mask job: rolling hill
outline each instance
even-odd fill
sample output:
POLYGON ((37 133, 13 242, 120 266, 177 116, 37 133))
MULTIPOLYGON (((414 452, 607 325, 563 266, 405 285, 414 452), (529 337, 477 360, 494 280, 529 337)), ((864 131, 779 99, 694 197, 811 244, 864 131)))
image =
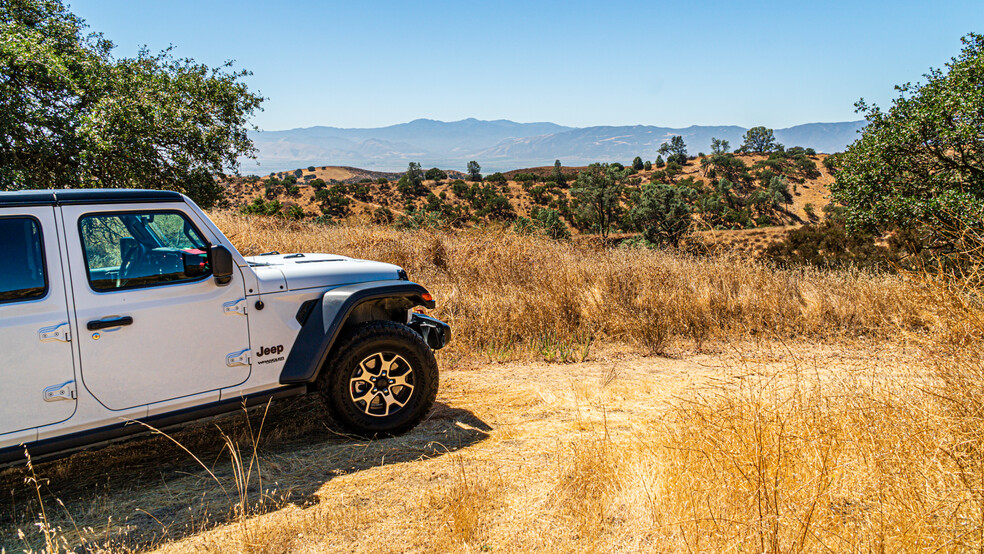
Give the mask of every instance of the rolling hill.
MULTIPOLYGON (((629 163, 635 156, 654 159, 660 145, 674 135, 682 135, 692 155, 709 149, 711 137, 728 140, 736 148, 747 129, 737 126, 695 126, 676 128, 641 125, 573 128, 550 123, 518 123, 506 120, 487 121, 469 119, 453 122, 419 119, 411 122, 379 128, 353 128, 315 127, 250 133, 258 149, 258 160, 244 160, 243 174, 264 175, 300 167, 329 165, 354 166, 382 172, 403 171, 411 160, 424 166, 463 169, 469 160, 477 160, 486 172, 552 164, 558 158, 566 165, 585 165, 596 161, 629 163)), ((775 130, 776 139, 788 146, 811 147, 822 153, 841 151, 856 139, 864 121, 832 123, 812 123, 775 130)))

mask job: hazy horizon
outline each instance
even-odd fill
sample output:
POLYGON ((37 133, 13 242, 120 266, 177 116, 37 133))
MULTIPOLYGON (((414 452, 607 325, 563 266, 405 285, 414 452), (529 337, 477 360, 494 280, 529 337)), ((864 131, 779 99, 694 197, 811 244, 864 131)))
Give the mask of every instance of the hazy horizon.
POLYGON ((960 37, 984 26, 984 13, 977 0, 949 0, 937 3, 836 0, 820 5, 773 2, 746 3, 613 1, 604 3, 505 0, 492 3, 431 2, 415 3, 383 1, 370 4, 314 0, 272 4, 260 0, 150 3, 125 0, 73 0, 69 8, 117 45, 116 56, 133 56, 143 44, 153 52, 174 45, 174 53, 214 66, 235 59, 234 67, 253 71, 246 84, 269 99, 252 121, 265 131, 321 126, 370 129, 424 118, 450 122, 468 119, 549 122, 575 127, 645 124, 681 128, 693 125, 728 125, 782 128, 804 123, 858 120, 853 105, 860 98, 886 106, 896 95, 894 85, 917 80, 932 67, 941 67, 960 50, 960 37))

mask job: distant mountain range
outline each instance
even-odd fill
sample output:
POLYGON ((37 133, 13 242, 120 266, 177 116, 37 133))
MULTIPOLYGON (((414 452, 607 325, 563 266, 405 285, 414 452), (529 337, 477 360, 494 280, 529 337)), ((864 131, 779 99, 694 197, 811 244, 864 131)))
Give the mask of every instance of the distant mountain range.
MULTIPOLYGON (((244 160, 242 173, 259 175, 309 166, 350 166, 379 171, 403 171, 411 160, 424 166, 463 170, 469 160, 477 160, 485 173, 552 164, 559 158, 567 166, 585 165, 594 162, 630 162, 636 156, 655 160, 660 145, 674 135, 683 136, 691 155, 709 151, 711 138, 727 139, 734 149, 739 146, 747 129, 739 126, 692 126, 680 129, 651 126, 603 126, 575 128, 549 123, 518 123, 506 120, 488 121, 469 119, 453 122, 419 119, 407 123, 377 128, 339 128, 322 126, 278 131, 250 132, 258 151, 258 165, 253 160, 244 160)), ((865 121, 832 123, 811 123, 774 131, 777 140, 787 146, 811 147, 820 152, 838 152, 857 139, 865 121)))

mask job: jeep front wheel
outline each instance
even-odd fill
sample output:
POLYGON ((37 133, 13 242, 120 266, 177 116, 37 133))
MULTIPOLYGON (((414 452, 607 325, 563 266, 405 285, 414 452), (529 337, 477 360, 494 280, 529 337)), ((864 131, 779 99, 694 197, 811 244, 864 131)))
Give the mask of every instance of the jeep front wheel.
POLYGON ((365 437, 397 435, 410 430, 424 418, 435 400, 439 381, 437 364, 432 351, 419 335, 405 325, 389 321, 376 321, 360 325, 340 338, 326 368, 319 377, 318 385, 330 424, 341 431, 365 437))

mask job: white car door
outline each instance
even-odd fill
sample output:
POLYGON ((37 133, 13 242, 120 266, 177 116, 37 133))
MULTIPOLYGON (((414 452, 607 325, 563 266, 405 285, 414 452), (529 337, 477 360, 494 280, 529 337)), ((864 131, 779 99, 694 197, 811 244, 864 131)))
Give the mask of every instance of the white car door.
POLYGON ((5 209, 0 217, 0 379, 0 434, 8 433, 60 422, 71 417, 76 409, 75 377, 67 298, 54 208, 39 206, 5 209))
POLYGON ((205 249, 217 239, 209 235, 206 226, 195 224, 195 216, 180 204, 130 204, 98 209, 80 204, 61 207, 71 246, 69 262, 80 338, 81 378, 87 390, 108 409, 119 410, 230 387, 244 382, 251 372, 247 360, 249 344, 243 276, 237 267, 230 283, 218 284, 207 267, 205 249))

